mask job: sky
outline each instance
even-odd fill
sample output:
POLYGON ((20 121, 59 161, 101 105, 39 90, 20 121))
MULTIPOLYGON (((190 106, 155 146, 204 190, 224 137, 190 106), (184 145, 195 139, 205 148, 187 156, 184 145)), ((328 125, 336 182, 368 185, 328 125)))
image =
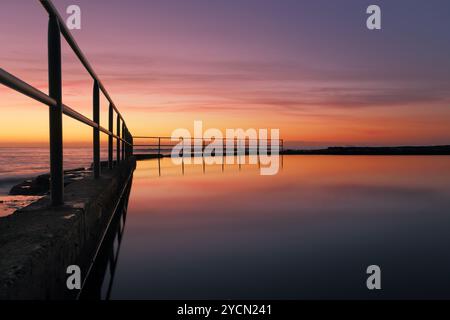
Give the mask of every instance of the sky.
MULTIPOLYGON (((370 0, 131 0, 53 0, 62 16, 67 17, 66 8, 73 3, 81 7, 82 28, 71 32, 124 117, 133 135, 169 136, 177 128, 193 129, 193 120, 202 120, 204 128, 280 129, 280 136, 294 146, 365 145, 433 145, 450 143, 450 2, 446 0, 400 0, 392 1, 370 0), (372 4, 380 5, 382 12, 382 30, 371 31, 366 28, 366 8, 372 4)), ((38 1, 22 0, 5 0, 0 2, 0 67, 47 93, 47 14, 38 1)), ((48 143, 48 112, 46 107, 0 85, 0 106, 2 122, 0 145, 48 143)), ((87 116, 92 117, 92 80, 63 40, 63 102, 87 116)), ((92 138, 92 129, 64 117, 64 138, 67 143, 89 143, 92 138)), ((102 98, 101 124, 107 128, 107 99, 102 98)))

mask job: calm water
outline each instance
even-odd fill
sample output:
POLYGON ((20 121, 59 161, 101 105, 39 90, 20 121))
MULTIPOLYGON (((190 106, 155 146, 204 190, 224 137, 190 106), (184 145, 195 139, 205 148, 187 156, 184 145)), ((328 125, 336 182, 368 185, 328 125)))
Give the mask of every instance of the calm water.
POLYGON ((139 162, 133 180, 125 229, 112 290, 112 299, 214 298, 450 298, 450 157, 285 156, 283 169, 277 176, 260 176, 257 166, 228 166, 206 167, 204 173, 201 165, 186 166, 183 175, 180 167, 172 165, 169 159, 162 160, 159 168, 156 160, 139 162), (366 267, 373 264, 380 265, 382 273, 382 291, 370 292, 366 289, 366 267))

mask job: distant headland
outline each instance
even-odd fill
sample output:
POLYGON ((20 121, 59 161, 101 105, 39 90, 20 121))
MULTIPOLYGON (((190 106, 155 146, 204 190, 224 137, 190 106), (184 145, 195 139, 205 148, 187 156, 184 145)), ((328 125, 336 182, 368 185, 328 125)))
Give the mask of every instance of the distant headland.
POLYGON ((294 150, 288 149, 283 151, 282 154, 287 155, 450 155, 450 145, 444 145, 442 146, 408 146, 386 147, 329 147, 325 149, 305 150, 294 150))

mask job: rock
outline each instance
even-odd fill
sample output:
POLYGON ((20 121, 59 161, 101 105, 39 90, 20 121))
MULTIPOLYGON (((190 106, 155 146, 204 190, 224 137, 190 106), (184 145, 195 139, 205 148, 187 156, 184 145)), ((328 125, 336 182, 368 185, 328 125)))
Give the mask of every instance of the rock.
POLYGON ((9 193, 9 195, 45 195, 49 190, 49 182, 47 181, 46 183, 38 180, 39 179, 35 179, 30 182, 24 182, 20 183, 12 188, 9 193))
MULTIPOLYGON (((44 195, 48 193, 50 188, 50 174, 43 174, 33 179, 29 179, 12 187, 8 195, 34 195, 39 196, 44 195)), ((87 170, 83 168, 73 169, 64 171, 64 185, 66 186, 74 182, 82 179, 91 174, 91 171, 87 170)))

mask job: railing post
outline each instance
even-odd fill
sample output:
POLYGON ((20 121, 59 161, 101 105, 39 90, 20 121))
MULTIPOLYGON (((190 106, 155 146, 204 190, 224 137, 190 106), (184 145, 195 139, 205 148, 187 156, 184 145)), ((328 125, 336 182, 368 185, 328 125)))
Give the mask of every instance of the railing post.
POLYGON ((125 145, 126 145, 124 141, 125 139, 125 131, 126 129, 125 124, 122 120, 122 140, 123 138, 122 143, 122 158, 120 159, 124 160, 125 159, 124 154, 125 156, 125 145))
MULTIPOLYGON (((120 162, 120 156, 121 152, 120 148, 121 144, 121 140, 118 138, 117 139, 116 144, 117 142, 116 149, 116 156, 117 166, 120 162)), ((121 122, 120 117, 121 116, 117 115, 117 119, 116 132, 117 137, 119 137, 120 137, 121 131, 121 122)))
MULTIPOLYGON (((110 135, 108 135, 108 168, 111 169, 113 168, 113 137, 110 135)), ((111 103, 109 106, 109 119, 108 123, 109 125, 108 129, 112 135, 113 131, 113 108, 111 103)))
MULTIPOLYGON (((94 178, 100 178, 100 132, 98 127, 93 128, 93 164, 94 178)), ((100 104, 99 89, 98 82, 94 80, 93 95, 93 121, 98 125, 100 125, 100 104)))
POLYGON ((127 157, 127 148, 128 146, 126 142, 127 142, 128 136, 128 130, 126 126, 125 125, 124 140, 125 140, 124 143, 124 161, 127 157))
POLYGON ((205 139, 202 138, 202 155, 200 156, 204 157, 205 143, 205 139))
POLYGON ((130 145, 131 141, 130 140, 130 134, 127 128, 127 142, 130 144, 127 144, 127 158, 131 157, 130 156, 130 150, 131 152, 130 145))
POLYGON ((48 62, 49 84, 49 96, 56 100, 57 106, 49 108, 50 147, 50 171, 51 177, 50 188, 52 205, 56 206, 64 204, 64 183, 63 160, 63 145, 62 122, 62 85, 61 50, 60 28, 58 20, 55 15, 50 15, 49 19, 48 34, 48 62))
POLYGON ((132 155, 132 136, 130 132, 128 130, 128 141, 130 144, 128 146, 128 157, 131 157, 132 155))
POLYGON ((158 140, 158 156, 160 156, 161 152, 161 137, 159 137, 158 140))
POLYGON ((130 132, 130 144, 131 142, 130 151, 130 155, 133 156, 134 150, 134 140, 132 135, 131 134, 130 132))
MULTIPOLYGON (((256 140, 257 143, 256 152, 257 157, 260 153, 260 149, 259 151, 260 145, 260 141, 259 136, 256 140)), ((259 158, 258 156, 258 160, 259 162, 259 158)))
MULTIPOLYGON (((185 143, 184 141, 184 137, 181 137, 182 143, 182 147, 181 151, 182 161, 184 160, 184 155, 185 157, 184 150, 185 143)), ((192 151, 190 148, 190 152, 192 151)))

